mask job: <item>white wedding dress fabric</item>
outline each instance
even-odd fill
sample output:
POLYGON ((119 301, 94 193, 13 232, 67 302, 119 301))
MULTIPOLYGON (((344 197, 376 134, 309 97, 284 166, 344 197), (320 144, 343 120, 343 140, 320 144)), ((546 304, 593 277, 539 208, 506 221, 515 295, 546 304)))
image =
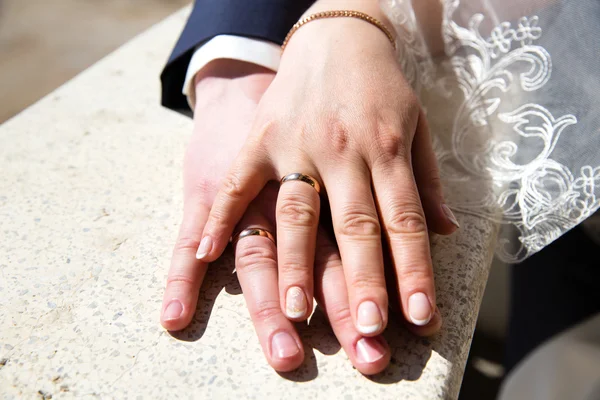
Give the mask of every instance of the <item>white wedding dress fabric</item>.
POLYGON ((499 228, 496 255, 505 262, 516 263, 537 252, 567 231, 590 217, 600 206, 600 0, 405 0, 380 0, 380 4, 397 31, 398 57, 406 77, 414 88, 427 115, 448 203, 453 209, 497 222, 499 228))

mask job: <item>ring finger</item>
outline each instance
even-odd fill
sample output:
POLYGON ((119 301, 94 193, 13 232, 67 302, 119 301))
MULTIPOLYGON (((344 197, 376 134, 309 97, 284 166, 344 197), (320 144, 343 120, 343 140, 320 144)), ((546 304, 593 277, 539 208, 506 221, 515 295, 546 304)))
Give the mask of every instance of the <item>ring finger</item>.
MULTIPOLYGON (((257 334, 264 353, 270 365, 277 371, 289 371, 295 369, 302 363, 304 355, 301 341, 291 321, 285 316, 281 310, 278 292, 276 248, 275 243, 267 237, 250 235, 239 239, 235 245, 236 272, 257 334)), ((273 226, 257 207, 263 200, 260 195, 255 202, 251 204, 238 227, 243 230, 249 228, 259 228, 273 233, 273 226)))
POLYGON ((278 197, 276 210, 278 243, 277 248, 279 271, 279 286, 282 309, 289 318, 298 321, 306 319, 312 310, 313 288, 313 276, 315 249, 320 210, 319 185, 315 178, 299 173, 293 173, 283 177, 278 197))

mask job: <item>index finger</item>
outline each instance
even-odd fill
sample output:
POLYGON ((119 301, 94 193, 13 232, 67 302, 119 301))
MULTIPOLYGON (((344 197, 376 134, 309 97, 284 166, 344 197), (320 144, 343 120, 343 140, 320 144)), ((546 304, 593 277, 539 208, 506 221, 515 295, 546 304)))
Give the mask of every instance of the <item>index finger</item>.
POLYGON ((241 219, 250 204, 262 190, 269 180, 275 176, 267 158, 251 145, 247 145, 235 161, 216 196, 208 217, 196 255, 198 259, 208 262, 214 261, 221 256, 227 245, 235 227, 241 219))
POLYGON ((209 207, 196 199, 196 198, 186 201, 182 224, 174 248, 164 294, 161 316, 161 323, 166 330, 176 331, 185 328, 190 322, 194 315, 198 299, 200 287, 206 273, 208 264, 196 259, 195 255, 200 241, 201 234, 209 212, 209 207))

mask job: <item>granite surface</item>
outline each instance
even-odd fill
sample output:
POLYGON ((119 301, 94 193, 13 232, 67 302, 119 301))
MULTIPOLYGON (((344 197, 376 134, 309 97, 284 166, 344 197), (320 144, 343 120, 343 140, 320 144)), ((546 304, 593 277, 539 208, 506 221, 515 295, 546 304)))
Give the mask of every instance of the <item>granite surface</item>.
POLYGON ((415 338, 394 320, 385 334, 393 350, 393 363, 384 373, 367 379, 353 369, 318 310, 308 324, 298 326, 307 350, 306 362, 295 373, 277 374, 266 363, 253 330, 233 268, 231 255, 210 268, 193 324, 183 332, 171 335, 158 324, 161 299, 171 251, 181 214, 181 163, 185 144, 191 132, 191 120, 159 107, 158 75, 189 10, 183 10, 136 39, 0 127, 0 398, 229 398, 444 399, 456 399, 491 259, 495 230, 491 224, 469 215, 457 215, 463 229, 449 237, 432 238, 439 304, 445 323, 441 333, 429 339, 415 338))

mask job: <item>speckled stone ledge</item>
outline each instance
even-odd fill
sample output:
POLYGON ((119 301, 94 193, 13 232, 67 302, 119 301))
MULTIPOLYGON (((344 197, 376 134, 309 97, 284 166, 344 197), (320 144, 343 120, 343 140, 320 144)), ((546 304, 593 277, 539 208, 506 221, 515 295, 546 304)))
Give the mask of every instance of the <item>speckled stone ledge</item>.
POLYGON ((257 341, 234 274, 231 257, 212 267, 201 293, 201 301, 192 326, 173 337, 159 326, 159 309, 168 264, 181 213, 181 159, 192 121, 159 107, 158 74, 189 10, 184 10, 150 30, 0 127, 0 398, 231 398, 452 399, 456 399, 491 259, 494 226, 473 216, 458 215, 463 229, 451 237, 433 239, 439 303, 445 322, 442 332, 429 340, 414 337, 393 321, 386 335, 393 348, 393 363, 387 371, 369 379, 354 371, 319 311, 300 331, 307 349, 306 363, 296 372, 280 376, 268 367, 257 341))

